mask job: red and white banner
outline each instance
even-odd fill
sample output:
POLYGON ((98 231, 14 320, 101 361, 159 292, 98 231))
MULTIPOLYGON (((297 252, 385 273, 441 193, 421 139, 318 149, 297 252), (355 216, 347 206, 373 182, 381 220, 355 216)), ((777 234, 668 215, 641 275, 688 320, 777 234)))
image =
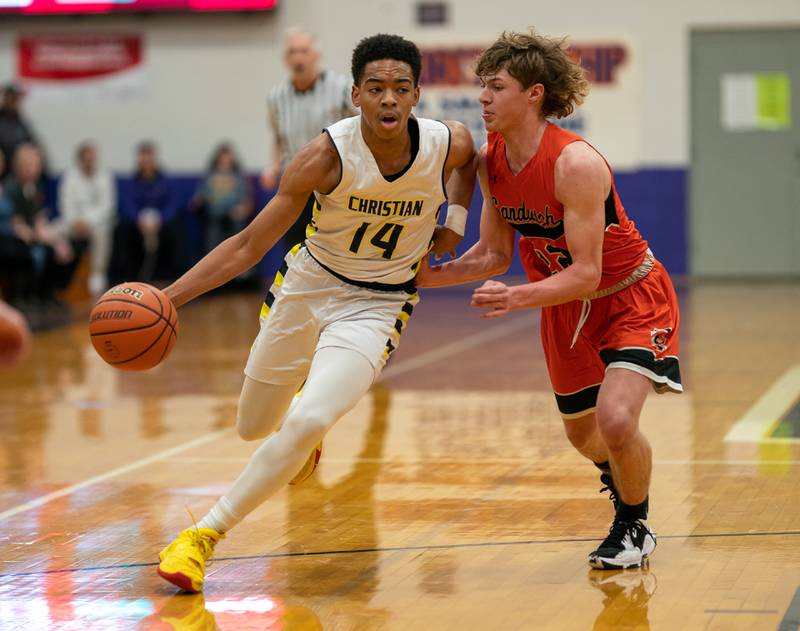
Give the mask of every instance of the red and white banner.
POLYGON ((26 35, 19 37, 17 49, 18 77, 33 98, 73 99, 96 98, 126 99, 141 95, 144 90, 143 51, 142 39, 139 35, 107 34, 55 35, 44 34, 40 35, 26 35))

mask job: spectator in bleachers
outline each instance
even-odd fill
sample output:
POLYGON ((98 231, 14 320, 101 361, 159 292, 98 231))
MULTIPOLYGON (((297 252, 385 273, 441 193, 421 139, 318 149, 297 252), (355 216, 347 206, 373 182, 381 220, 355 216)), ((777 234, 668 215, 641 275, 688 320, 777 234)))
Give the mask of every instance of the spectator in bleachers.
POLYGON ((202 210, 204 215, 204 255, 224 240, 243 229, 252 213, 253 205, 250 186, 246 176, 242 172, 232 146, 228 143, 221 143, 214 152, 207 172, 200 184, 192 203, 195 209, 202 210))
MULTIPOLYGON (((21 304, 33 296, 34 282, 34 269, 30 246, 16 236, 13 223, 14 209, 7 195, 2 180, 0 180, 0 295, 6 299, 17 304, 21 304)), ((4 154, 0 151, 0 172, 5 170, 4 154)))
POLYGON ((116 208, 116 189, 111 173, 99 167, 96 148, 91 142, 83 142, 77 149, 76 164, 66 171, 60 182, 58 197, 62 232, 71 239, 85 243, 90 247, 91 259, 91 272, 89 278, 89 288, 92 294, 98 295, 107 288, 107 272, 111 235, 116 208))
POLYGON ((38 145, 38 141, 30 124, 21 114, 21 102, 24 96, 24 92, 20 86, 13 81, 0 87, 0 151, 3 155, 5 169, 0 170, 0 178, 4 177, 11 168, 13 156, 16 150, 20 145, 28 143, 38 145))
POLYGON ((23 144, 16 149, 13 159, 12 175, 6 179, 6 192, 12 208, 12 231, 17 238, 28 246, 34 267, 37 299, 46 303, 55 302, 55 291, 67 288, 82 250, 80 242, 71 242, 60 235, 55 226, 49 219, 42 182, 42 159, 39 149, 31 144, 23 144))
POLYGON ((138 147, 136 171, 132 181, 119 188, 119 222, 115 232, 110 275, 113 283, 137 279, 145 281, 174 278, 180 271, 182 245, 178 222, 178 202, 171 184, 165 176, 158 161, 155 144, 143 141, 138 147))

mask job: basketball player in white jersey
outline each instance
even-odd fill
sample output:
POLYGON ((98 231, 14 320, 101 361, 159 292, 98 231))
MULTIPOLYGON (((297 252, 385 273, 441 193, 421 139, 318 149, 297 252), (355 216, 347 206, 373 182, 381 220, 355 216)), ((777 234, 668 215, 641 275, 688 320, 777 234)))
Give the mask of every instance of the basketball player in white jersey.
POLYGON ((362 113, 334 124, 303 148, 288 165, 276 195, 245 230, 222 243, 165 291, 177 307, 231 279, 257 263, 293 223, 312 191, 319 202, 304 244, 290 250, 261 310, 261 328, 248 359, 238 410, 237 429, 244 440, 265 439, 232 487, 197 525, 186 529, 160 553, 159 575, 186 591, 197 592, 203 588, 205 564, 218 541, 239 521, 296 476, 324 435, 369 389, 393 351, 418 299, 413 281, 420 262, 431 248, 438 253, 452 250, 461 237, 474 185, 474 145, 469 131, 462 125, 411 117, 411 109, 419 101, 420 52, 414 44, 396 35, 377 35, 362 40, 352 54, 353 103, 362 113), (437 227, 438 209, 449 198, 446 226, 437 227), (304 381, 302 396, 293 397, 304 381))

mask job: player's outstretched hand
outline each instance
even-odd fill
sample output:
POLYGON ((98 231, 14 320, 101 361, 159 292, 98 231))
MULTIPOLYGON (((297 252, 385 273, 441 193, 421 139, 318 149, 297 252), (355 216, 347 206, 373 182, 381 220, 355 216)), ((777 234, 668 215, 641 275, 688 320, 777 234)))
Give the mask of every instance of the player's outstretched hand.
POLYGON ((443 226, 437 226, 434 231, 432 250, 434 254, 435 260, 439 260, 444 254, 448 254, 455 259, 456 254, 455 250, 456 246, 460 243, 463 237, 454 231, 443 226))
POLYGON ((511 293, 509 287, 505 284, 498 281, 488 280, 480 287, 474 290, 471 302, 471 305, 478 308, 487 310, 487 312, 481 314, 481 318, 493 318, 502 316, 508 313, 511 307, 511 293))

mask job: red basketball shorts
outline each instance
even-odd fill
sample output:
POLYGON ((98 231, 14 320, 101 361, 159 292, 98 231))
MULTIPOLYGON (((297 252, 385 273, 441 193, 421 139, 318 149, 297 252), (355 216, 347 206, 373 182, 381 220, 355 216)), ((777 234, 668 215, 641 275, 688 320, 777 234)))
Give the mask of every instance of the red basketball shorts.
POLYGON ((579 300, 542 309, 541 336, 550 379, 561 415, 565 418, 576 418, 593 412, 605 371, 611 368, 621 368, 640 373, 650 379, 656 392, 682 392, 678 355, 679 310, 674 289, 666 270, 657 260, 649 275, 611 295, 591 300, 588 315, 573 346, 573 338, 580 322, 583 303, 579 300))

